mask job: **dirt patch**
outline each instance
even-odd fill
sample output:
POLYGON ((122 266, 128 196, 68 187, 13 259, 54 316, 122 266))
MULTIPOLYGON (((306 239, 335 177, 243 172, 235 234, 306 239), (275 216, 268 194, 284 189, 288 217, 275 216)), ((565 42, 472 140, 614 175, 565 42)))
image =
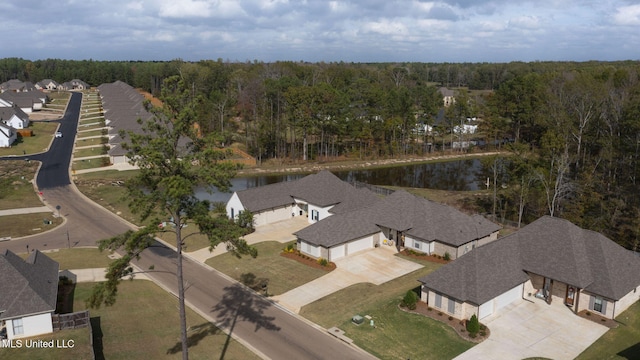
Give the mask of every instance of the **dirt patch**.
POLYGON ((327 265, 323 265, 319 263, 316 259, 312 258, 300 253, 299 251, 291 252, 281 252, 281 256, 291 259, 308 266, 319 269, 329 272, 336 269, 335 263, 331 262, 327 263, 327 265))
POLYGON ((416 310, 410 310, 399 305, 400 309, 406 312, 422 315, 443 323, 449 326, 462 338, 470 342, 479 343, 487 339, 490 335, 490 330, 482 324, 480 326, 480 332, 474 337, 470 336, 466 329, 466 320, 461 320, 453 317, 441 311, 429 307, 426 303, 419 301, 416 305, 416 310))

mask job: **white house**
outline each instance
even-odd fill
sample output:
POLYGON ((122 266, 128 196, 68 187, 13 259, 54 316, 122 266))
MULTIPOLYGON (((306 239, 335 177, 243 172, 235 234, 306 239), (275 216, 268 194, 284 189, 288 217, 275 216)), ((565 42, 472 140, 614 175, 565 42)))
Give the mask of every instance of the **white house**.
POLYGON ((13 142, 17 139, 17 134, 14 128, 5 124, 1 122, 0 123, 0 147, 10 147, 13 142))
POLYGON ((365 189, 357 189, 351 185, 341 180, 327 170, 293 181, 283 182, 239 191, 234 193, 226 205, 227 214, 229 218, 236 218, 241 211, 251 211, 254 216, 255 225, 257 226, 284 220, 297 216, 306 216, 310 224, 317 222, 334 214, 342 213, 371 204, 379 200, 376 195, 365 189))
POLYGON ((23 129, 29 127, 29 116, 17 106, 13 106, 11 107, 0 107, 0 122, 12 127, 15 129, 23 129))
POLYGON ((0 273, 2 277, 0 284, 0 326, 6 328, 7 337, 9 340, 18 338, 34 336, 53 332, 52 319, 51 315, 55 312, 57 297, 59 264, 37 250, 31 253, 26 260, 8 250, 4 250, 0 255, 0 273))

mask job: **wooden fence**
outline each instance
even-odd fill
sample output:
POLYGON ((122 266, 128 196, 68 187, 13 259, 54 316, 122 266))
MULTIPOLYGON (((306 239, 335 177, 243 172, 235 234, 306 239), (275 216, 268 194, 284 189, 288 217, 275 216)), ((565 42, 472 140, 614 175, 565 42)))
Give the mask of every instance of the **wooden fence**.
POLYGON ((83 311, 79 312, 65 314, 52 314, 52 320, 53 330, 57 331, 65 329, 72 329, 85 327, 90 326, 90 322, 89 311, 83 311))

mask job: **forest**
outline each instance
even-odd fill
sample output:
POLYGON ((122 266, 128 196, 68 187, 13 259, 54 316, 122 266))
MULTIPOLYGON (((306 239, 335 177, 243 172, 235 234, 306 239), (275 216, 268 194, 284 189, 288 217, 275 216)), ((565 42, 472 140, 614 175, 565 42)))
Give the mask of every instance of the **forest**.
POLYGON ((12 79, 35 82, 46 79, 62 82, 77 78, 94 86, 118 80, 155 94, 159 93, 164 79, 178 74, 194 96, 200 99, 199 118, 202 131, 217 135, 221 146, 239 144, 259 161, 304 161, 343 158, 364 159, 387 157, 419 156, 429 152, 467 152, 498 149, 503 155, 486 160, 481 178, 491 178, 493 195, 477 202, 481 211, 494 215, 497 220, 525 224, 543 215, 562 217, 582 227, 600 232, 628 248, 637 251, 640 244, 640 193, 638 189, 640 138, 640 61, 604 62, 420 63, 382 63, 230 62, 221 60, 153 62, 82 61, 51 59, 34 61, 16 58, 0 59, 0 83, 12 79), (455 101, 450 106, 444 107, 440 87, 454 90, 455 101), (458 130, 465 124, 477 126, 477 131, 471 135, 458 130))

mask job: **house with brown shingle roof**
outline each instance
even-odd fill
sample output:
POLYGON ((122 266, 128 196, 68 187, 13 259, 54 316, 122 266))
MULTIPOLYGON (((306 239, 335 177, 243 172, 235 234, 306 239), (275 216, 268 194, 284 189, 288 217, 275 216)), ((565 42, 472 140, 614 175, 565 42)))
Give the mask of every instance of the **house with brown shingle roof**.
POLYGON ((226 205, 227 214, 229 218, 235 218, 243 211, 252 211, 256 226, 282 221, 297 216, 304 216, 308 218, 309 223, 315 223, 334 214, 345 212, 379 201, 376 195, 365 189, 357 189, 353 186, 341 180, 327 170, 300 179, 247 189, 235 192, 226 205))
POLYGON ((422 300, 430 306, 459 319, 469 319, 474 313, 481 319, 498 312, 508 305, 519 301, 539 299, 548 303, 561 302, 574 313, 587 310, 612 319, 640 299, 640 257, 597 232, 583 229, 566 220, 545 216, 524 227, 517 232, 478 249, 472 253, 435 271, 419 280, 422 284, 422 300))
POLYGON ((412 195, 404 191, 398 191, 372 204, 324 219, 295 233, 298 239, 298 249, 311 256, 324 258, 332 261, 356 252, 385 245, 395 246, 399 250, 405 248, 428 254, 448 255, 452 259, 456 259, 478 247, 496 240, 500 227, 480 216, 469 216, 451 207, 412 195))
POLYGON ((53 332, 52 320, 51 315, 55 312, 57 297, 59 264, 37 250, 31 253, 26 260, 8 250, 4 250, 0 255, 0 274, 2 274, 2 282, 0 282, 0 325, 6 328, 6 333, 9 340, 17 338, 39 335, 53 332))

